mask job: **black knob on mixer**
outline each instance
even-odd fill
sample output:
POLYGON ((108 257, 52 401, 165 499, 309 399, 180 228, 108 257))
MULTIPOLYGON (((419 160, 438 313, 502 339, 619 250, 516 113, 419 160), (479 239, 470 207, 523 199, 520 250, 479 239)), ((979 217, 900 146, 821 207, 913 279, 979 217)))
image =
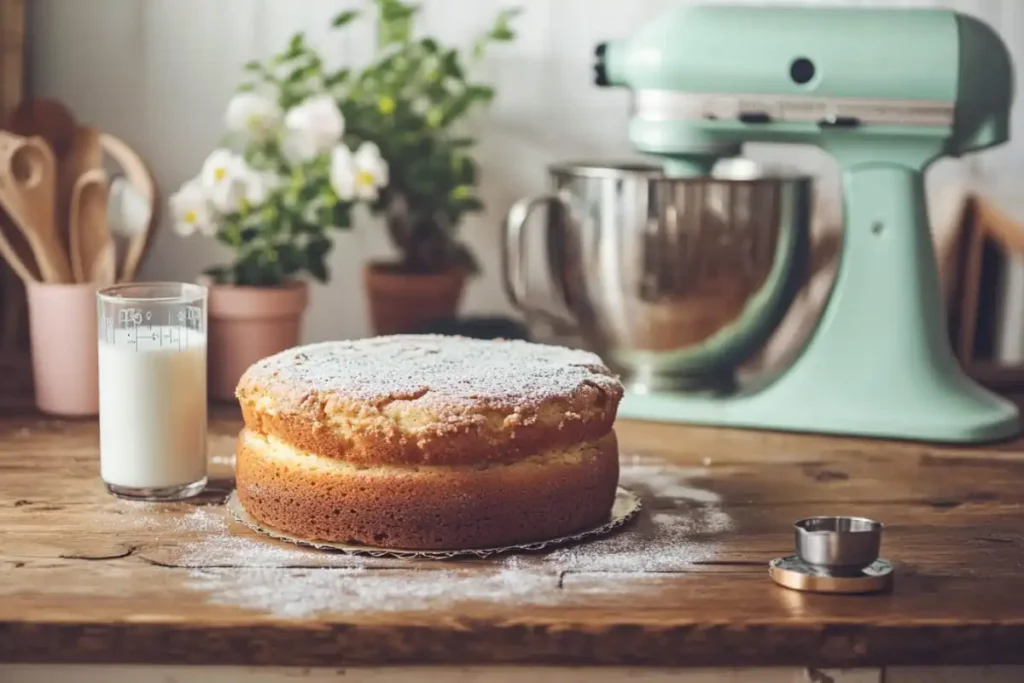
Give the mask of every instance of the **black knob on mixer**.
POLYGON ((605 61, 605 56, 607 49, 607 43, 603 42, 595 46, 594 83, 600 87, 607 87, 609 83, 607 76, 605 61))

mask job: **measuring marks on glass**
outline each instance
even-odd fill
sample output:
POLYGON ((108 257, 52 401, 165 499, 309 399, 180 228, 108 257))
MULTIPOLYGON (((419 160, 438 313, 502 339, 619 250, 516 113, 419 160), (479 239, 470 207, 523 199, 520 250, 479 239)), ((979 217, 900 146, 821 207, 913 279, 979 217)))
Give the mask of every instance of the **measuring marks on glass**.
POLYGON ((126 308, 116 311, 115 315, 104 316, 101 320, 102 327, 101 334, 103 340, 113 345, 132 347, 136 350, 163 349, 183 350, 189 348, 191 335, 197 342, 203 338, 202 308, 195 306, 183 306, 154 316, 154 312, 136 308, 126 308))

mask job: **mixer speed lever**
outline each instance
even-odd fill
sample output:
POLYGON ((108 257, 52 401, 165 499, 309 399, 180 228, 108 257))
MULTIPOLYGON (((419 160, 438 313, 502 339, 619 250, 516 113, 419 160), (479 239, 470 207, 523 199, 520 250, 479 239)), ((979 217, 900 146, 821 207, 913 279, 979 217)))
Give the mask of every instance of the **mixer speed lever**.
POLYGON ((748 124, 764 124, 771 123, 772 118, 767 112, 750 111, 752 112, 743 112, 739 114, 738 118, 740 122, 748 124))
POLYGON ((860 126, 861 122, 859 118, 851 116, 841 116, 831 115, 819 121, 818 124, 821 127, 844 128, 854 128, 860 126))

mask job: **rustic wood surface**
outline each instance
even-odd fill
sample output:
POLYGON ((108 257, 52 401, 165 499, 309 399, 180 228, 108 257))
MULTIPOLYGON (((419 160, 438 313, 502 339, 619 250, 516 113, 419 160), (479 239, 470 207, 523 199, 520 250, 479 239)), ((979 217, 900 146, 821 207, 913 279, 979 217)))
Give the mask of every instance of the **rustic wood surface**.
POLYGON ((389 559, 369 560, 305 550, 263 537, 231 520, 221 504, 231 488, 231 452, 240 421, 232 410, 220 410, 211 418, 211 487, 196 501, 159 506, 118 501, 105 493, 99 480, 96 423, 25 416, 0 418, 0 662, 99 662, 305 666, 504 663, 682 666, 851 666, 1024 663, 1024 449, 1019 442, 974 449, 634 423, 618 424, 624 466, 686 475, 667 488, 657 476, 634 479, 646 505, 639 522, 606 543, 635 555, 623 562, 580 561, 554 564, 546 554, 443 563, 389 559), (792 550, 791 522, 811 514, 858 514, 882 520, 887 526, 882 553, 899 566, 893 593, 870 596, 805 595, 776 587, 766 576, 766 562, 792 550), (675 523, 689 531, 664 543, 656 534, 675 523), (449 581, 452 595, 437 594, 449 581))

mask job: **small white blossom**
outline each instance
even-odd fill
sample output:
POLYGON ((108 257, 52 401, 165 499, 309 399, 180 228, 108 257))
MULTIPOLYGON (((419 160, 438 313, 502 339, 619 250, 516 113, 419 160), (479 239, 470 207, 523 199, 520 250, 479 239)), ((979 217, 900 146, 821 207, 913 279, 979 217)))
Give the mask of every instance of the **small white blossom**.
POLYGON ((203 189, 210 202, 217 211, 226 213, 238 210, 245 195, 246 179, 249 169, 243 158, 227 149, 220 148, 214 150, 204 162, 200 175, 203 189))
POLYGON ((260 172, 252 169, 248 169, 244 177, 244 197, 247 203, 253 206, 258 206, 262 204, 267 200, 268 196, 282 184, 280 176, 275 173, 269 172, 260 172))
POLYGON ((272 136, 280 125, 282 118, 282 111, 275 101, 263 95, 251 92, 242 92, 233 96, 227 107, 225 115, 225 124, 230 131, 244 134, 253 139, 263 140, 272 136))
POLYGON ((217 228, 213 211, 203 187, 202 182, 198 179, 192 179, 184 184, 177 192, 170 197, 169 204, 173 218, 175 231, 182 236, 188 236, 193 234, 197 231, 204 235, 213 235, 217 228))
POLYGON ((336 102, 330 95, 320 94, 308 98, 289 110, 285 116, 285 129, 284 150, 288 157, 296 161, 308 161, 321 154, 329 152, 340 140, 344 131, 344 119, 336 102))
POLYGON ((331 160, 330 177, 331 185, 340 200, 350 201, 356 198, 367 201, 376 200, 380 188, 385 187, 389 181, 389 170, 387 164, 381 156, 379 148, 373 142, 363 142, 354 154, 345 145, 340 145, 334 149, 331 160))

